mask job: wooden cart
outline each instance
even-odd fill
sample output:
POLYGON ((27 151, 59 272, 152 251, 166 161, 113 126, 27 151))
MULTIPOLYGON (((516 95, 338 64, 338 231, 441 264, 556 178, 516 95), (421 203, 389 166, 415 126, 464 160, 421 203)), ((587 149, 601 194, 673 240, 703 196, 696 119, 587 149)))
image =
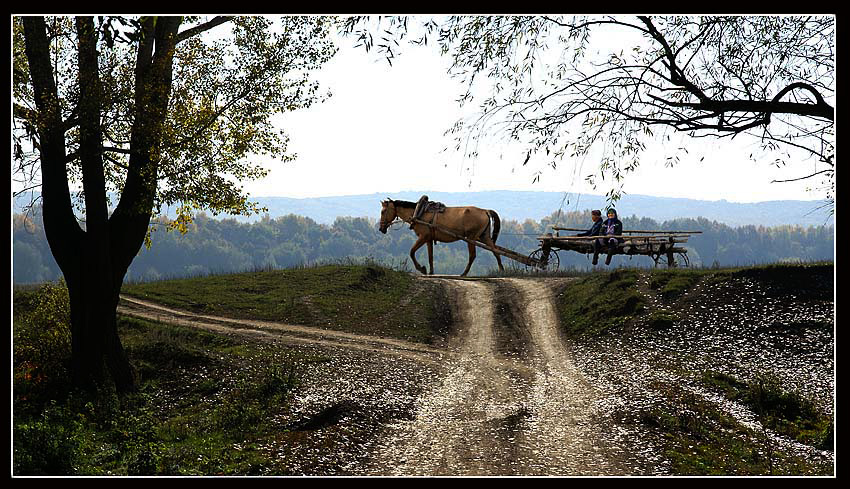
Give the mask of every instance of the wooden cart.
MULTIPOLYGON (((494 249, 479 241, 460 236, 441 226, 417 219, 415 222, 437 229, 456 238, 519 262, 531 269, 554 270, 559 267, 558 251, 574 251, 587 254, 593 254, 593 241, 601 237, 560 236, 560 231, 585 231, 580 229, 553 227, 555 235, 551 233, 538 237, 541 247, 527 255, 496 245, 494 249)), ((690 235, 701 233, 701 231, 658 231, 624 230, 621 236, 611 236, 624 239, 612 252, 613 255, 639 255, 650 256, 657 266, 662 256, 666 256, 668 267, 678 266, 674 255, 680 255, 685 266, 689 266, 686 249, 681 244, 687 242, 690 235)), ((609 253, 607 249, 601 254, 609 253)))
MULTIPOLYGON (((605 236, 623 239, 610 253, 614 255, 640 255, 652 257, 657 267, 662 256, 666 256, 668 268, 677 266, 676 255, 680 256, 685 266, 689 266, 687 250, 682 244, 687 242, 690 235, 701 233, 701 231, 664 231, 624 230, 622 235, 614 236, 605 236)), ((593 243, 601 236, 561 236, 560 231, 586 231, 581 229, 554 227, 555 235, 549 233, 539 237, 540 247, 529 255, 535 267, 543 269, 557 269, 559 265, 558 251, 573 251, 586 254, 594 253, 593 243)), ((599 254, 608 254, 609 249, 604 249, 599 254)))

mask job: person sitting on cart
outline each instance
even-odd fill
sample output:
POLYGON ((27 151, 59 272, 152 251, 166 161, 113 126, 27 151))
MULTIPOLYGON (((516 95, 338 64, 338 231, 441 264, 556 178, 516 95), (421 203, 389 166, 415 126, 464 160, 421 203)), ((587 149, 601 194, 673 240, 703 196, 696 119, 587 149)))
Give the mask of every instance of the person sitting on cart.
POLYGON ((594 252, 593 265, 596 265, 598 261, 598 254, 603 248, 607 249, 606 265, 610 265, 611 258, 618 245, 624 241, 621 237, 617 237, 622 235, 622 222, 618 219, 616 210, 612 208, 607 211, 608 218, 602 224, 602 236, 613 236, 609 238, 601 238, 594 241, 594 252))
POLYGON ((601 210, 591 210, 591 218, 593 223, 591 228, 587 231, 574 235, 578 237, 587 236, 597 236, 601 234, 602 226, 601 210))

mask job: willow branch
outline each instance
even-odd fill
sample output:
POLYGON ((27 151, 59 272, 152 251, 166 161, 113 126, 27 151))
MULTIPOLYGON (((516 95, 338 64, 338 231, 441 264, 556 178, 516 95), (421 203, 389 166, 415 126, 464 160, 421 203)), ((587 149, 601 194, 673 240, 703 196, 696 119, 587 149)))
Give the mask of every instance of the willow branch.
POLYGON ((784 183, 798 181, 807 179, 811 178, 820 174, 834 172, 834 169, 825 169, 827 170, 822 170, 814 173, 807 176, 790 179, 782 180, 772 180, 771 184, 772 183, 784 183))

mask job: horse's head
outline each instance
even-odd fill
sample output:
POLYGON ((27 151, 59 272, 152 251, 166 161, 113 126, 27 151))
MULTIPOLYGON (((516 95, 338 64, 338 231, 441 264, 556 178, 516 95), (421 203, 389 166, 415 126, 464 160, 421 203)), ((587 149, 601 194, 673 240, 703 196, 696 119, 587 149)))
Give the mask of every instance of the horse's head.
POLYGON ((388 226, 395 220, 397 216, 396 209, 394 203, 391 199, 382 202, 382 206, 379 230, 381 233, 386 234, 388 226))

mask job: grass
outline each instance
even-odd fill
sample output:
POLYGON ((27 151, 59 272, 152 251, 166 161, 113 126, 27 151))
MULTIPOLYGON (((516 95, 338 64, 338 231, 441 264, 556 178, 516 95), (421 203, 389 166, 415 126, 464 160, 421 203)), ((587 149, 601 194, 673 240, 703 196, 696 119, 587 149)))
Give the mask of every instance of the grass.
POLYGON ((682 271, 678 269, 667 269, 665 270, 655 270, 651 273, 650 288, 659 292, 665 300, 674 300, 680 297, 697 283, 704 277, 710 275, 716 275, 716 272, 703 270, 688 270, 682 271))
POLYGON ((665 456, 671 463, 671 472, 676 475, 707 476, 733 475, 738 476, 771 475, 833 475, 833 466, 816 464, 803 457, 778 450, 763 435, 744 426, 718 409, 714 404, 676 385, 658 385, 667 400, 664 405, 643 409, 639 421, 662 435, 665 456))
MULTIPOLYGON (((831 297, 834 285, 831 279, 834 268, 832 263, 785 264, 719 269, 686 268, 654 270, 624 268, 581 276, 569 283, 556 303, 565 332, 574 339, 591 343, 613 333, 627 339, 629 325, 659 330, 670 328, 679 320, 674 306, 699 284, 709 285, 742 278, 757 280, 779 297, 786 294, 819 300, 831 297), (664 307, 658 307, 637 293, 648 273, 648 288, 660 296, 664 307)), ((671 465, 671 473, 681 475, 832 475, 835 467, 815 463, 800 456, 780 450, 763 432, 753 431, 720 410, 716 405, 676 384, 652 386, 665 400, 653 408, 642 408, 640 421, 661 438, 664 452, 671 465)), ((715 372, 706 372, 700 380, 706 386, 748 407, 767 430, 822 450, 831 450, 834 442, 834 422, 815 408, 814 403, 796 393, 784 390, 778 381, 765 374, 758 374, 752 381, 746 382, 715 372)), ((681 366, 689 377, 688 366, 681 366)))
POLYGON ((125 285, 121 293, 198 313, 236 318, 248 318, 319 327, 431 343, 447 333, 451 320, 448 298, 438 285, 416 280, 411 274, 372 265, 323 265, 296 269, 272 270, 125 285))
MULTIPOLYGON (((71 350, 66 288, 61 284, 15 290, 15 363, 14 367, 13 474, 27 475, 288 475, 285 456, 268 450, 304 435, 276 421, 290 406, 293 394, 303 381, 303 368, 332 360, 277 345, 237 341, 228 337, 198 330, 119 316, 119 335, 139 379, 139 393, 120 397, 107 387, 92 395, 67 389, 70 382, 66 365, 71 350)), ((190 310, 223 315, 232 309, 234 317, 251 317, 337 328, 427 342, 447 333, 451 322, 447 296, 434 283, 416 280, 408 274, 370 265, 331 265, 291 270, 259 271, 218 277, 212 276, 127 286, 126 292, 190 310), (257 297, 256 306, 246 306, 257 297)))
POLYGON ((758 280, 778 295, 791 294, 803 299, 809 298, 820 299, 831 296, 834 286, 832 276, 835 265, 831 262, 813 262, 797 264, 773 264, 745 267, 717 268, 689 268, 647 269, 622 267, 603 272, 591 272, 575 270, 544 272, 517 271, 507 276, 565 276, 577 278, 560 295, 557 305, 565 331, 577 337, 595 337, 627 324, 638 317, 645 318, 648 326, 655 329, 662 329, 671 326, 678 318, 674 313, 649 309, 646 299, 638 292, 638 280, 645 275, 649 274, 649 288, 659 294, 666 303, 673 303, 681 298, 698 284, 714 284, 738 278, 750 278, 758 280))
MULTIPOLYGON (((122 317, 119 321, 119 330, 131 361, 140 373, 139 393, 120 397, 106 388, 94 395, 53 390, 37 399, 19 397, 24 379, 16 379, 14 419, 14 475, 244 475, 285 474, 285 470, 261 449, 264 440, 276 440, 282 429, 274 422, 275 414, 285 409, 300 381, 299 371, 306 363, 329 361, 325 358, 310 357, 284 349, 249 343, 238 343, 226 337, 186 328, 122 317)), ((28 393, 41 388, 54 389, 43 383, 22 390, 28 393)))
POLYGON ((834 424, 832 419, 820 412, 811 401, 794 392, 783 389, 780 381, 766 374, 757 375, 752 381, 745 382, 727 374, 709 370, 703 374, 703 381, 725 395, 728 399, 740 402, 750 408, 757 416, 760 422, 769 429, 802 443, 810 445, 822 450, 832 450, 834 442, 834 424))
POLYGON ((556 278, 579 277, 590 275, 595 272, 589 270, 575 267, 566 267, 554 269, 541 270, 536 268, 530 268, 517 264, 510 260, 503 260, 504 271, 497 268, 492 268, 482 275, 485 277, 505 277, 528 278, 556 278))
POLYGON ((617 269, 611 272, 593 274, 569 284, 559 297, 557 305, 561 318, 561 323, 570 335, 576 337, 595 337, 624 324, 645 309, 646 301, 635 288, 639 275, 639 271, 630 269, 617 269))
POLYGON ((835 270, 833 262, 810 262, 812 263, 788 264, 773 264, 756 267, 747 267, 729 270, 733 277, 740 277, 753 278, 758 280, 778 294, 791 293, 802 299, 820 299, 825 296, 831 297, 834 291, 835 270))

